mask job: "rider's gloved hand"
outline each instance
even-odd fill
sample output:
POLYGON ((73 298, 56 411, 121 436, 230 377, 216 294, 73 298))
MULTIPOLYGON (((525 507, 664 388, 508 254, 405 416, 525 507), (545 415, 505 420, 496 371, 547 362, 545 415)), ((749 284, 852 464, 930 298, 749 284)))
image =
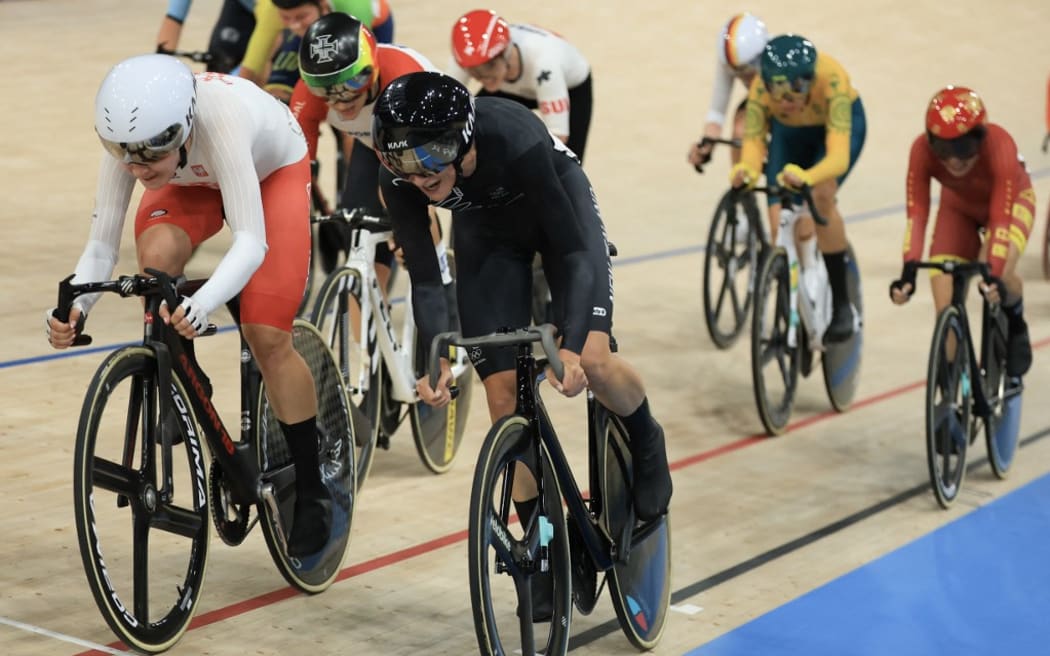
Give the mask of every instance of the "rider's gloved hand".
POLYGON ((171 325, 184 338, 191 339, 203 333, 208 328, 208 316, 201 305, 191 297, 184 297, 173 313, 169 311, 166 302, 161 302, 160 313, 163 320, 171 325))
POLYGON ((732 167, 729 175, 730 185, 735 188, 745 186, 748 188, 752 188, 757 184, 760 172, 756 171, 747 164, 743 162, 739 162, 732 167))
POLYGON ((902 304, 907 302, 914 292, 916 284, 917 272, 917 264, 913 261, 906 261, 903 266, 901 277, 890 284, 889 292, 891 300, 896 304, 902 304))
POLYGON ((779 186, 793 190, 801 189, 804 186, 813 186, 812 176, 804 168, 792 163, 788 163, 778 174, 776 180, 779 186))

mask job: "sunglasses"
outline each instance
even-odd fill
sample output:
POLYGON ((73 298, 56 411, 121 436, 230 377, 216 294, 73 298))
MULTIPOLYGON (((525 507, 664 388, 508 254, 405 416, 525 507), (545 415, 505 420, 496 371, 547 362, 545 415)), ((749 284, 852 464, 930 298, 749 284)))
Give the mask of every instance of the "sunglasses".
POLYGON ((458 144, 450 140, 437 140, 419 146, 391 151, 382 151, 380 154, 383 164, 396 175, 402 178, 407 178, 413 175, 427 177, 438 174, 456 161, 458 154, 458 144))
POLYGON ((137 142, 118 142, 106 139, 99 134, 101 142, 108 153, 124 163, 146 165, 162 160, 183 143, 183 126, 180 122, 172 125, 159 134, 149 139, 137 142))
POLYGON ((797 96, 805 97, 809 92, 812 82, 812 78, 797 78, 793 80, 788 80, 782 76, 777 76, 770 82, 765 82, 766 89, 775 101, 784 101, 789 102, 794 101, 797 96))
POLYGON ((314 86, 307 82, 307 88, 313 95, 323 98, 330 103, 352 103, 367 92, 373 76, 373 67, 367 66, 359 73, 337 84, 324 86, 314 86))
POLYGON ((970 159, 978 154, 983 138, 983 131, 976 130, 969 133, 953 139, 944 139, 932 135, 928 136, 931 148, 935 156, 941 160, 953 159, 966 160, 970 159))

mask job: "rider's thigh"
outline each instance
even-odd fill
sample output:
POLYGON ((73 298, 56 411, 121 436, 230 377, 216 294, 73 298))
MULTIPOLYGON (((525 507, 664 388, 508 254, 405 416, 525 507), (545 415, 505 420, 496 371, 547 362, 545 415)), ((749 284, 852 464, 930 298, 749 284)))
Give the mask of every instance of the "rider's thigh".
POLYGON ((179 226, 172 224, 158 224, 143 231, 136 240, 136 249, 139 266, 143 271, 147 268, 156 269, 172 275, 180 275, 193 252, 193 246, 189 235, 179 226))
POLYGON ((180 274, 195 247, 222 229, 222 199, 219 191, 202 187, 186 187, 168 185, 159 189, 145 191, 137 209, 135 223, 136 249, 140 267, 150 267, 172 274, 180 274))

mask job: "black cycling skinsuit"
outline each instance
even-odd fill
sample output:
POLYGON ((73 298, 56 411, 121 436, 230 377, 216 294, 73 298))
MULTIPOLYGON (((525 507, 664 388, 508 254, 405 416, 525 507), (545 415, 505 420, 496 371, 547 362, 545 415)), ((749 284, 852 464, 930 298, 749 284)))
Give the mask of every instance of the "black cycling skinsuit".
MULTIPOLYGON (((517 103, 505 99, 480 97, 476 99, 475 141, 477 168, 469 177, 460 177, 448 198, 435 205, 452 211, 459 312, 464 336, 477 336, 505 328, 521 328, 530 324, 533 255, 540 252, 552 293, 555 322, 564 338, 562 347, 580 354, 589 331, 611 332, 613 300, 612 275, 605 232, 594 193, 579 163, 535 114, 517 103)), ((412 283, 413 311, 424 344, 429 345, 434 335, 448 329, 448 311, 430 231, 426 196, 409 182, 384 169, 379 173, 382 191, 412 283)), ((471 352, 472 362, 481 377, 515 368, 513 349, 493 349, 471 352)))

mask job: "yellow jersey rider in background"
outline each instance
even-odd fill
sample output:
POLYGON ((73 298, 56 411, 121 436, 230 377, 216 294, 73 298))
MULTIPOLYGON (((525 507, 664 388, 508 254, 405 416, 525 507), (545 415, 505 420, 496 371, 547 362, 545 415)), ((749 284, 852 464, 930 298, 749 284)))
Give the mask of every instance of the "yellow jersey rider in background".
MULTIPOLYGON (((775 176, 777 184, 793 189, 806 185, 811 187, 817 211, 828 220, 827 226, 816 226, 817 242, 827 268, 833 296, 833 316, 824 338, 830 342, 846 341, 854 332, 854 317, 848 296, 846 259, 848 247, 844 223, 836 203, 836 193, 857 159, 865 139, 866 121, 862 103, 845 70, 834 58, 817 50, 810 41, 798 35, 788 34, 773 38, 766 46, 761 59, 760 74, 750 85, 741 161, 731 169, 730 179, 733 186, 753 185, 758 181, 765 155, 767 179, 775 176)), ((812 236, 812 221, 800 221, 798 238, 801 242, 812 236)), ((775 243, 778 225, 771 225, 771 234, 775 243)))

